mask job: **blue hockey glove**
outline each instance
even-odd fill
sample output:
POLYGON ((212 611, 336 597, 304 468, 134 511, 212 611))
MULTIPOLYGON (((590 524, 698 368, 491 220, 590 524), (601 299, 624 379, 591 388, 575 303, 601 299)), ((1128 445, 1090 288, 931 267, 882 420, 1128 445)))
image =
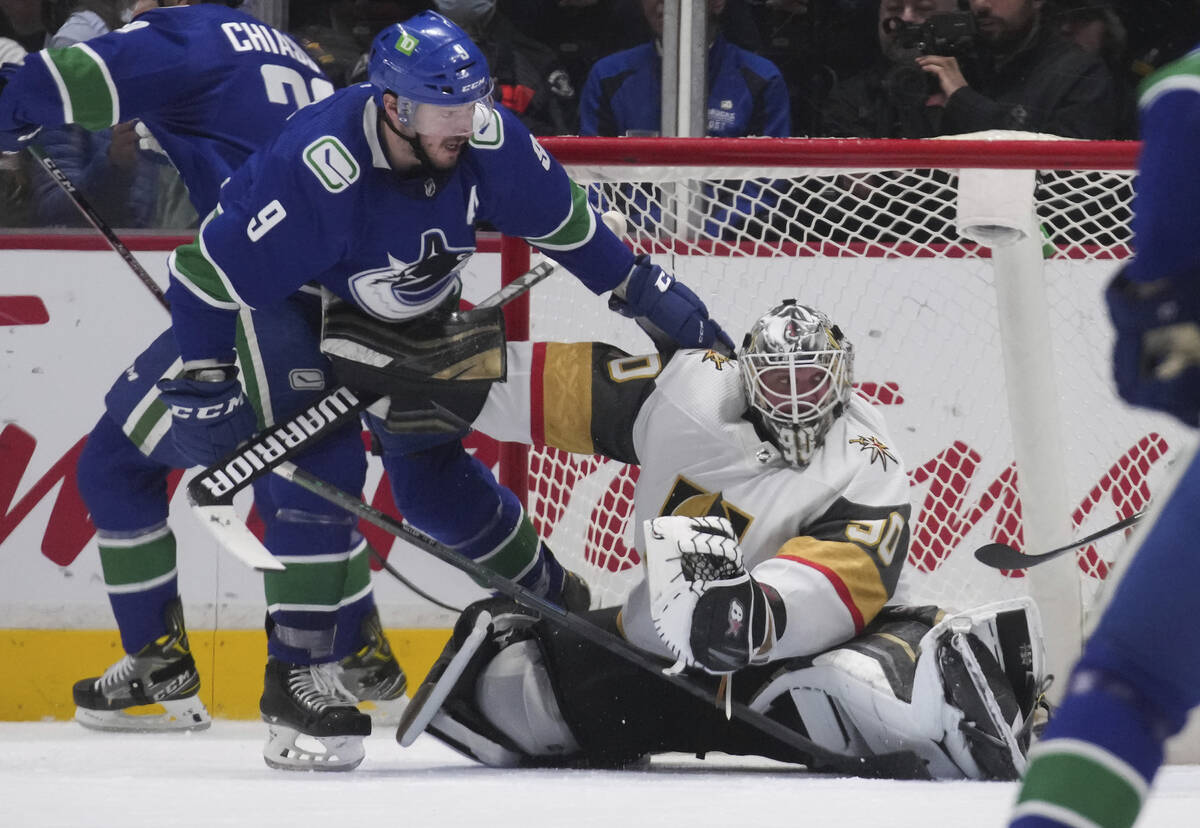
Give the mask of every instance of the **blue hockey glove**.
POLYGON ((157 385, 161 399, 170 409, 173 419, 171 435, 178 450, 193 464, 209 466, 227 455, 243 441, 253 435, 257 428, 257 418, 237 379, 237 368, 228 367, 193 369, 177 379, 159 381, 157 385))
POLYGON ((709 315, 706 306, 692 291, 658 266, 651 263, 647 255, 638 256, 626 282, 624 299, 613 297, 609 301, 610 308, 627 317, 643 317, 683 348, 714 348, 731 355, 734 351, 732 340, 709 315))
POLYGON ((1120 396, 1130 404, 1167 412, 1193 428, 1200 423, 1200 319, 1200 305, 1194 292, 1181 289, 1165 279, 1147 283, 1134 282, 1125 278, 1122 271, 1112 280, 1105 293, 1110 315, 1116 329, 1116 342, 1114 348, 1114 376, 1120 396))

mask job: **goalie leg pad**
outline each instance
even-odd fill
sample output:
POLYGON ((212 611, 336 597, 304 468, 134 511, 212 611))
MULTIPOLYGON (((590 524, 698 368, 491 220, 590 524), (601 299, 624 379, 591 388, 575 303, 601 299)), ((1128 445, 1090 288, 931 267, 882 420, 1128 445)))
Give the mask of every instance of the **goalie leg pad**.
MULTIPOLYGON (((492 663, 507 648, 532 639, 531 628, 537 619, 506 599, 489 599, 470 605, 460 618, 448 643, 406 709, 395 736, 402 746, 409 746, 424 729, 465 756, 486 765, 504 767, 537 764, 536 739, 525 738, 524 733, 515 741, 483 711, 480 699, 498 684, 488 673, 492 663), (521 745, 531 745, 535 751, 527 752, 521 745)), ((513 717, 500 716, 501 723, 512 729, 515 724, 513 717)), ((517 699, 515 703, 524 707, 525 699, 517 699)), ((506 695, 505 703, 515 700, 506 695)))
POLYGON ((1023 599, 981 607, 971 612, 945 617, 935 608, 888 608, 859 638, 809 659, 792 660, 757 692, 751 707, 781 716, 780 710, 794 705, 797 727, 827 749, 852 756, 911 750, 925 762, 929 775, 938 778, 1013 779, 1023 770, 1030 734, 1026 722, 1037 706, 1037 688, 1043 688, 1040 628, 1032 604, 1023 599))
POLYGON ((515 643, 501 650, 482 671, 475 687, 475 701, 481 713, 498 729, 519 746, 525 755, 536 757, 570 757, 580 752, 580 746, 564 720, 545 663, 545 657, 537 641, 532 639, 515 643))

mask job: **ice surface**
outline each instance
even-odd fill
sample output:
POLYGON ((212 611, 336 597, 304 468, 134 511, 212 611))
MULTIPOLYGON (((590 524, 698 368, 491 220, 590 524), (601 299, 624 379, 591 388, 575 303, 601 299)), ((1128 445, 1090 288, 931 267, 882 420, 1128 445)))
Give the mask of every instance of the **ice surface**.
MULTIPOLYGON (((474 765, 425 735, 410 749, 401 749, 386 726, 367 740, 367 759, 355 772, 327 774, 272 771, 264 765, 260 753, 265 730, 261 723, 216 721, 209 731, 191 734, 108 734, 88 731, 73 723, 0 723, 0 825, 10 828, 329 828, 336 826, 515 828, 639 828, 782 826, 809 828, 978 828, 1003 825, 1016 785, 1008 783, 871 781, 811 775, 799 769, 765 760, 715 757, 705 761, 678 755, 658 758, 648 770, 618 772, 494 770, 474 765)), ((1154 799, 1137 828, 1180 828, 1195 825, 1200 806, 1200 766, 1172 766, 1159 777, 1154 799)))

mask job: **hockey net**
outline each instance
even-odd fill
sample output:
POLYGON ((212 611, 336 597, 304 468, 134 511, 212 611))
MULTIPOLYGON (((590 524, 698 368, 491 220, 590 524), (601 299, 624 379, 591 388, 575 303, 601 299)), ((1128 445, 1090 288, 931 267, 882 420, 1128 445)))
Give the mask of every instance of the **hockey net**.
MULTIPOLYGON (((1171 420, 1122 405, 1110 381, 1111 332, 1102 300, 1103 286, 1130 251, 1129 226, 1135 143, 995 139, 957 141, 822 141, 758 139, 550 139, 547 144, 600 210, 617 209, 629 219, 628 243, 675 273, 698 293, 736 342, 763 311, 788 296, 826 311, 855 344, 857 392, 884 409, 893 441, 908 470, 913 508, 909 559, 899 598, 958 608, 1040 590, 1039 601, 1066 601, 1068 636, 1077 636, 1125 536, 1121 533, 1023 575, 987 569, 973 559, 972 550, 994 540, 1036 553, 1095 531, 1145 507, 1188 438, 1171 420)), ((536 446, 505 479, 526 492, 529 512, 557 555, 588 579, 598 605, 618 604, 642 573, 631 521, 636 467, 536 446)), ((534 340, 604 340, 637 354, 651 350, 650 341, 629 321, 604 311, 574 279, 551 279, 531 292, 527 335, 534 340)))

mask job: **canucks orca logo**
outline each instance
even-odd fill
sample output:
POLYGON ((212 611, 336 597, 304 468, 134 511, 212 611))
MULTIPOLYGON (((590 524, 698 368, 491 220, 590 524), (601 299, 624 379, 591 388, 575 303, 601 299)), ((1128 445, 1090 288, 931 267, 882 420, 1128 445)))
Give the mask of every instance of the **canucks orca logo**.
POLYGON ((425 231, 421 237, 421 253, 413 263, 403 262, 388 254, 389 266, 360 272, 348 278, 348 286, 358 304, 373 315, 390 320, 411 318, 431 308, 445 297, 456 281, 453 277, 465 264, 474 251, 474 247, 450 248, 442 229, 434 228, 425 231))

